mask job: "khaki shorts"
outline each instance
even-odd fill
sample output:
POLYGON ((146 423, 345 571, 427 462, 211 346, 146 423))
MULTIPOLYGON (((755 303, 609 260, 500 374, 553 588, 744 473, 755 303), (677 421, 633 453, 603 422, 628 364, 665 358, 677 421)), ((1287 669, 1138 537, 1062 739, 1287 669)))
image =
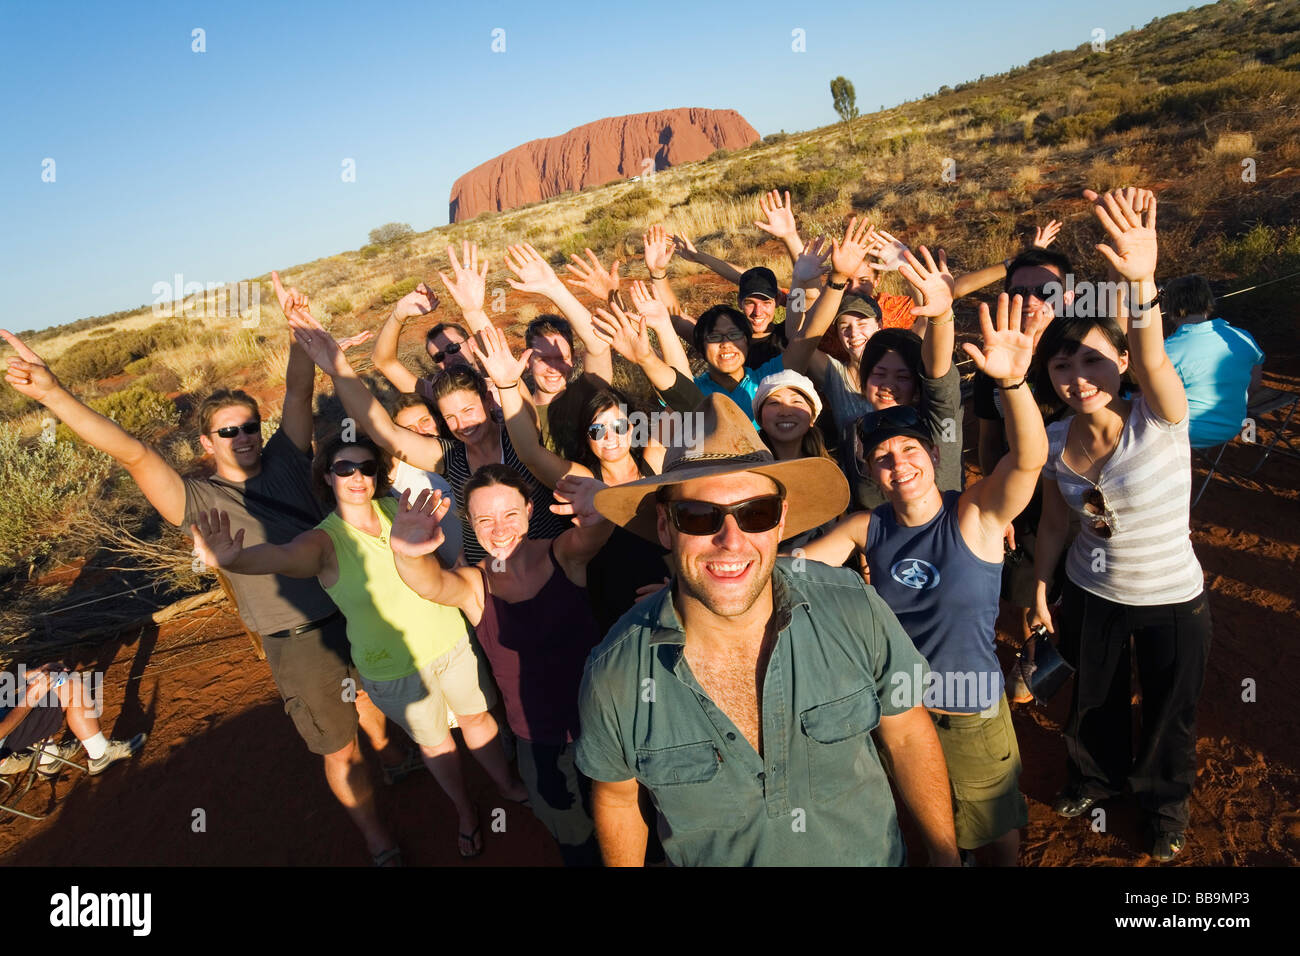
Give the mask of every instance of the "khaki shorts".
POLYGON ((992 717, 931 713, 944 754, 952 793, 958 848, 972 850, 990 843, 1008 832, 1026 826, 1028 822, 1027 803, 1017 787, 1022 765, 1009 707, 1004 694, 998 703, 998 713, 992 717))
POLYGON ((464 716, 486 712, 495 702, 495 695, 484 664, 465 637, 450 651, 410 675, 390 681, 372 681, 363 677, 363 685, 376 707, 390 719, 401 726, 416 744, 426 747, 437 747, 445 741, 449 732, 448 710, 464 716))

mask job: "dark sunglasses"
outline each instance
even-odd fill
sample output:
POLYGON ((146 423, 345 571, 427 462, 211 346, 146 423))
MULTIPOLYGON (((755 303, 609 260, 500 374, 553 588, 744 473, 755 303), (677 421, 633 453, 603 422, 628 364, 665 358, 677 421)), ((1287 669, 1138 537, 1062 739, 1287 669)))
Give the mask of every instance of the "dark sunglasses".
POLYGON ((753 534, 768 532, 775 528, 781 521, 783 494, 769 494, 724 506, 698 500, 674 500, 666 503, 670 519, 675 528, 683 534, 698 536, 714 535, 722 529, 727 514, 733 516, 742 532, 753 534))
POLYGON ((630 428, 630 421, 626 418, 620 418, 608 424, 602 423, 593 423, 588 426, 587 433, 590 439, 598 441, 604 438, 608 430, 612 430, 615 435, 621 436, 627 433, 630 428))
POLYGON ((224 439, 230 439, 235 437, 242 431, 245 435, 260 434, 261 429, 261 425, 260 421, 250 421, 237 426, 229 426, 217 429, 213 433, 224 439))
POLYGON ((1099 487, 1094 486, 1084 494, 1083 503, 1083 512, 1091 521, 1091 530, 1103 539, 1110 539, 1114 532, 1114 516, 1109 508, 1099 487))
POLYGON ((340 477, 347 477, 359 470, 365 477, 374 477, 378 471, 378 463, 373 459, 358 463, 343 459, 335 461, 328 470, 340 477))
POLYGON ((441 364, 447 356, 454 355, 460 352, 462 348, 462 343, 453 342, 447 346, 445 350, 436 352, 433 356, 433 361, 438 364, 441 364))
POLYGON ((1015 286, 1008 290, 1009 296, 1013 298, 1019 294, 1026 303, 1031 296, 1037 298, 1041 301, 1047 301, 1053 293, 1060 290, 1059 284, 1053 284, 1051 289, 1047 284, 1034 287, 1026 286, 1015 286))

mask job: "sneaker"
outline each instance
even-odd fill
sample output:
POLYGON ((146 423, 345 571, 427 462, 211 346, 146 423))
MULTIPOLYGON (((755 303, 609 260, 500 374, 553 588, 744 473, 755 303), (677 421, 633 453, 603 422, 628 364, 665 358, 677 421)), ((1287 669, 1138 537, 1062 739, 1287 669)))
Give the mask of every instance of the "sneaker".
POLYGON ((1160 862, 1168 862, 1173 860, 1185 847, 1186 842, 1185 833, 1181 832, 1164 832, 1156 834, 1150 854, 1153 859, 1160 862))
POLYGON ((141 733, 133 737, 130 741, 110 740, 104 754, 97 759, 88 760, 88 771, 90 775, 97 775, 101 773, 114 763, 132 757, 141 750, 147 738, 147 734, 141 733))
MULTIPOLYGON (((82 750, 80 742, 73 741, 65 744, 47 744, 43 749, 44 753, 54 755, 68 761, 75 762, 82 750)), ((37 766, 37 772, 44 777, 53 777, 66 768, 66 764, 57 760, 41 758, 37 766)))

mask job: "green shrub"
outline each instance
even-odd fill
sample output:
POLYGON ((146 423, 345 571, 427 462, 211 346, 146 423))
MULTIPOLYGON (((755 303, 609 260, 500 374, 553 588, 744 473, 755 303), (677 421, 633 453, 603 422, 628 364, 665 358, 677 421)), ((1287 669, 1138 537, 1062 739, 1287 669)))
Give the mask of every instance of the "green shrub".
POLYGON ((644 186, 638 185, 607 205, 590 208, 584 217, 584 224, 597 223, 607 219, 617 222, 640 221, 652 209, 660 203, 644 186))
POLYGON ((54 361, 52 367, 55 373, 67 383, 92 381, 117 375, 124 371, 129 363, 186 341, 189 330, 184 320, 174 320, 170 322, 161 322, 142 330, 124 332, 107 339, 86 339, 76 342, 54 361))
POLYGON ((123 370, 128 374, 133 375, 138 375, 142 374, 148 370, 152 363, 152 358, 147 356, 129 362, 125 365, 123 370))
POLYGON ((362 247, 360 251, 361 258, 364 260, 374 259, 383 252, 382 246, 370 244, 362 247))
POLYGON ((87 333, 89 337, 98 337, 113 334, 117 331, 113 326, 108 326, 106 327, 100 327, 92 329, 87 333))
POLYGON ((1218 259, 1221 268, 1245 278, 1279 275, 1300 270, 1300 226, 1293 225, 1274 228, 1260 222, 1242 235, 1235 237, 1222 237, 1219 241, 1218 259))
POLYGON ((411 277, 390 285, 381 290, 380 299, 385 304, 393 304, 416 288, 422 280, 417 277, 411 277))
MULTIPOLYGON (((180 419, 178 409, 171 400, 140 382, 136 382, 129 387, 87 402, 89 407, 114 421, 130 434, 147 439, 161 429, 175 427, 180 419)), ((73 433, 64 425, 58 425, 57 436, 60 441, 74 441, 73 433)))
POLYGON ((12 426, 0 425, 0 484, 6 491, 0 498, 0 575, 33 564, 50 553, 55 543, 60 539, 59 530, 72 508, 94 495, 109 474, 111 459, 79 442, 50 441, 40 438, 24 440, 12 426))
POLYGON ((729 155, 729 151, 724 148, 718 148, 706 157, 705 162, 714 162, 725 158, 729 155))
POLYGON ((414 235, 414 230, 409 224, 392 222, 371 230, 368 236, 370 245, 384 245, 407 239, 414 235))
POLYGON ((326 303, 326 307, 332 315, 345 315, 352 312, 353 308, 352 302, 348 299, 344 297, 338 297, 326 303))
POLYGON ((789 138, 789 135, 783 130, 777 133, 768 134, 762 138, 762 143, 769 145, 780 143, 789 138))

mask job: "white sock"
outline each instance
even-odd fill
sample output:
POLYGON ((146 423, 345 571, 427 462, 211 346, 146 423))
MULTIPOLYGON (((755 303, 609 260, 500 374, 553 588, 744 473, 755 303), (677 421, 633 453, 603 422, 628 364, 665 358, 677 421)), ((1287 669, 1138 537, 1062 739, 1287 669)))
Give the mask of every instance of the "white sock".
POLYGON ((102 731, 97 733, 93 736, 81 742, 91 760, 96 760, 103 756, 109 744, 102 731))

